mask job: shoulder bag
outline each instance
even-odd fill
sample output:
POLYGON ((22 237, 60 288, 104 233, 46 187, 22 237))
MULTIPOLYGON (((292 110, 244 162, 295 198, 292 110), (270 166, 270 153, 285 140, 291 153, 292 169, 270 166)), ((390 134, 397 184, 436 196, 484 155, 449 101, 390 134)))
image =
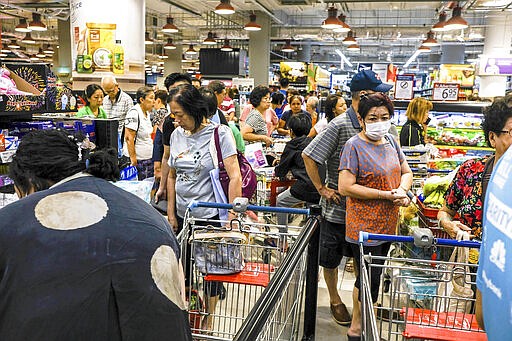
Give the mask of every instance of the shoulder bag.
MULTIPOLYGON (((250 199, 254 194, 256 189, 257 183, 256 173, 255 173, 250 164, 242 153, 237 150, 237 157, 240 169, 241 174, 242 190, 242 196, 250 199)), ((220 126, 216 126, 214 130, 214 136, 215 148, 217 156, 219 172, 219 180, 222 186, 223 191, 229 201, 229 177, 225 168, 222 155, 218 130, 220 126)))

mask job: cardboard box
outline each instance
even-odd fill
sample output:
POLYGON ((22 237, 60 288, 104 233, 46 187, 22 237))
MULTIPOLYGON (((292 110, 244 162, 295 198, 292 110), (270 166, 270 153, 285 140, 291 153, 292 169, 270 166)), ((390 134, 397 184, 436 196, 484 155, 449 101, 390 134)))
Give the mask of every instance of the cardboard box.
POLYGON ((46 108, 46 98, 45 94, 18 75, 10 69, 11 73, 11 77, 14 81, 18 90, 25 92, 31 93, 34 95, 12 95, 0 94, 0 112, 34 113, 43 112, 46 108))

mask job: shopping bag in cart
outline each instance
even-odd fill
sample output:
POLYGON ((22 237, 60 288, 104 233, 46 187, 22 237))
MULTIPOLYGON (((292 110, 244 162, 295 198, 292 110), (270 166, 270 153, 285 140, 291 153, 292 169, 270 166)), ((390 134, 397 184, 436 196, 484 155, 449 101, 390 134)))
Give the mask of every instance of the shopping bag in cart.
POLYGON ((189 322, 190 326, 193 331, 200 329, 201 325, 202 318, 202 314, 200 314, 204 312, 204 307, 203 302, 199 294, 196 289, 186 290, 186 300, 188 304, 189 318, 189 322))
POLYGON ((200 229, 193 232, 192 239, 192 243, 195 265, 200 272, 206 274, 231 274, 239 272, 244 268, 244 262, 242 249, 243 245, 247 243, 247 238, 243 233, 234 231, 213 231, 200 229))
MULTIPOLYGON (((469 249, 465 247, 455 247, 449 261, 449 265, 444 276, 444 280, 440 286, 439 291, 446 293, 451 293, 443 300, 441 300, 441 306, 439 311, 448 312, 452 312, 469 313, 471 309, 474 293, 471 287, 471 272, 469 266, 463 264, 468 264, 469 258, 469 249)), ((457 240, 469 240, 469 236, 465 232, 465 236, 458 233, 457 240)))

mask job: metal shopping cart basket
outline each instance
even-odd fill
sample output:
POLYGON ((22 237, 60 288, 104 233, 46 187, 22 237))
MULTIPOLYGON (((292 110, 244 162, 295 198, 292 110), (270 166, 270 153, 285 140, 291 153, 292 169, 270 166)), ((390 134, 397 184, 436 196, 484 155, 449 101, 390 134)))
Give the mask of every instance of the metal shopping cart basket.
MULTIPOLYGON (((251 336, 251 340, 298 340, 302 323, 305 290, 308 271, 311 271, 304 242, 306 230, 317 229, 318 222, 312 215, 304 227, 294 226, 283 226, 254 222, 243 217, 245 211, 253 211, 310 215, 309 209, 296 209, 254 206, 237 200, 234 205, 198 202, 191 203, 185 217, 184 228, 179 237, 182 248, 182 259, 188 262, 186 269, 188 281, 188 311, 193 337, 198 340, 247 340, 246 336, 236 336, 243 331, 243 335, 260 335, 257 337, 251 336), (237 219, 226 221, 193 218, 192 214, 195 207, 229 208, 237 212, 237 219), (265 316, 252 315, 249 327, 246 319, 257 311, 265 316), (260 330, 254 333, 254 325, 260 325, 260 330), (279 297, 271 298, 275 293, 281 293, 279 297), (272 302, 272 306, 268 308, 268 302, 272 302), (272 286, 274 292, 268 292, 272 286)), ((316 259, 316 270, 318 267, 318 259, 316 259)), ((314 296, 316 307, 316 290, 314 296)))
POLYGON ((488 340, 484 332, 479 328, 474 314, 475 298, 471 293, 475 291, 476 264, 450 262, 425 259, 409 259, 375 256, 370 253, 365 253, 365 244, 368 240, 401 243, 413 243, 420 247, 447 246, 466 248, 479 248, 479 242, 434 238, 431 231, 427 229, 418 229, 414 236, 400 236, 372 234, 361 232, 359 241, 361 254, 361 287, 362 339, 367 341, 396 340, 453 340, 480 341, 488 340), (370 291, 371 269, 380 268, 392 277, 381 276, 381 280, 377 304, 373 304, 370 291), (454 279, 468 289, 472 287, 470 294, 460 295, 455 290, 454 279))

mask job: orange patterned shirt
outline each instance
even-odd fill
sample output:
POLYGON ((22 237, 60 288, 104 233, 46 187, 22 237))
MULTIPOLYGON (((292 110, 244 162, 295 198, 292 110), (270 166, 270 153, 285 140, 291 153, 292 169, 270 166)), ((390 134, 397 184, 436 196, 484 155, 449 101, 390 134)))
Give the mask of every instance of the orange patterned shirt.
MULTIPOLYGON (((347 141, 340 159, 340 170, 348 170, 355 175, 357 184, 367 187, 387 191, 398 188, 401 180, 401 163, 406 159, 399 146, 392 144, 387 138, 385 144, 377 145, 364 141, 357 135, 347 141)), ((398 215, 399 207, 394 205, 392 201, 386 200, 357 199, 348 197, 346 215, 346 239, 350 242, 357 243, 360 231, 384 234, 395 234, 398 221, 398 215)))

